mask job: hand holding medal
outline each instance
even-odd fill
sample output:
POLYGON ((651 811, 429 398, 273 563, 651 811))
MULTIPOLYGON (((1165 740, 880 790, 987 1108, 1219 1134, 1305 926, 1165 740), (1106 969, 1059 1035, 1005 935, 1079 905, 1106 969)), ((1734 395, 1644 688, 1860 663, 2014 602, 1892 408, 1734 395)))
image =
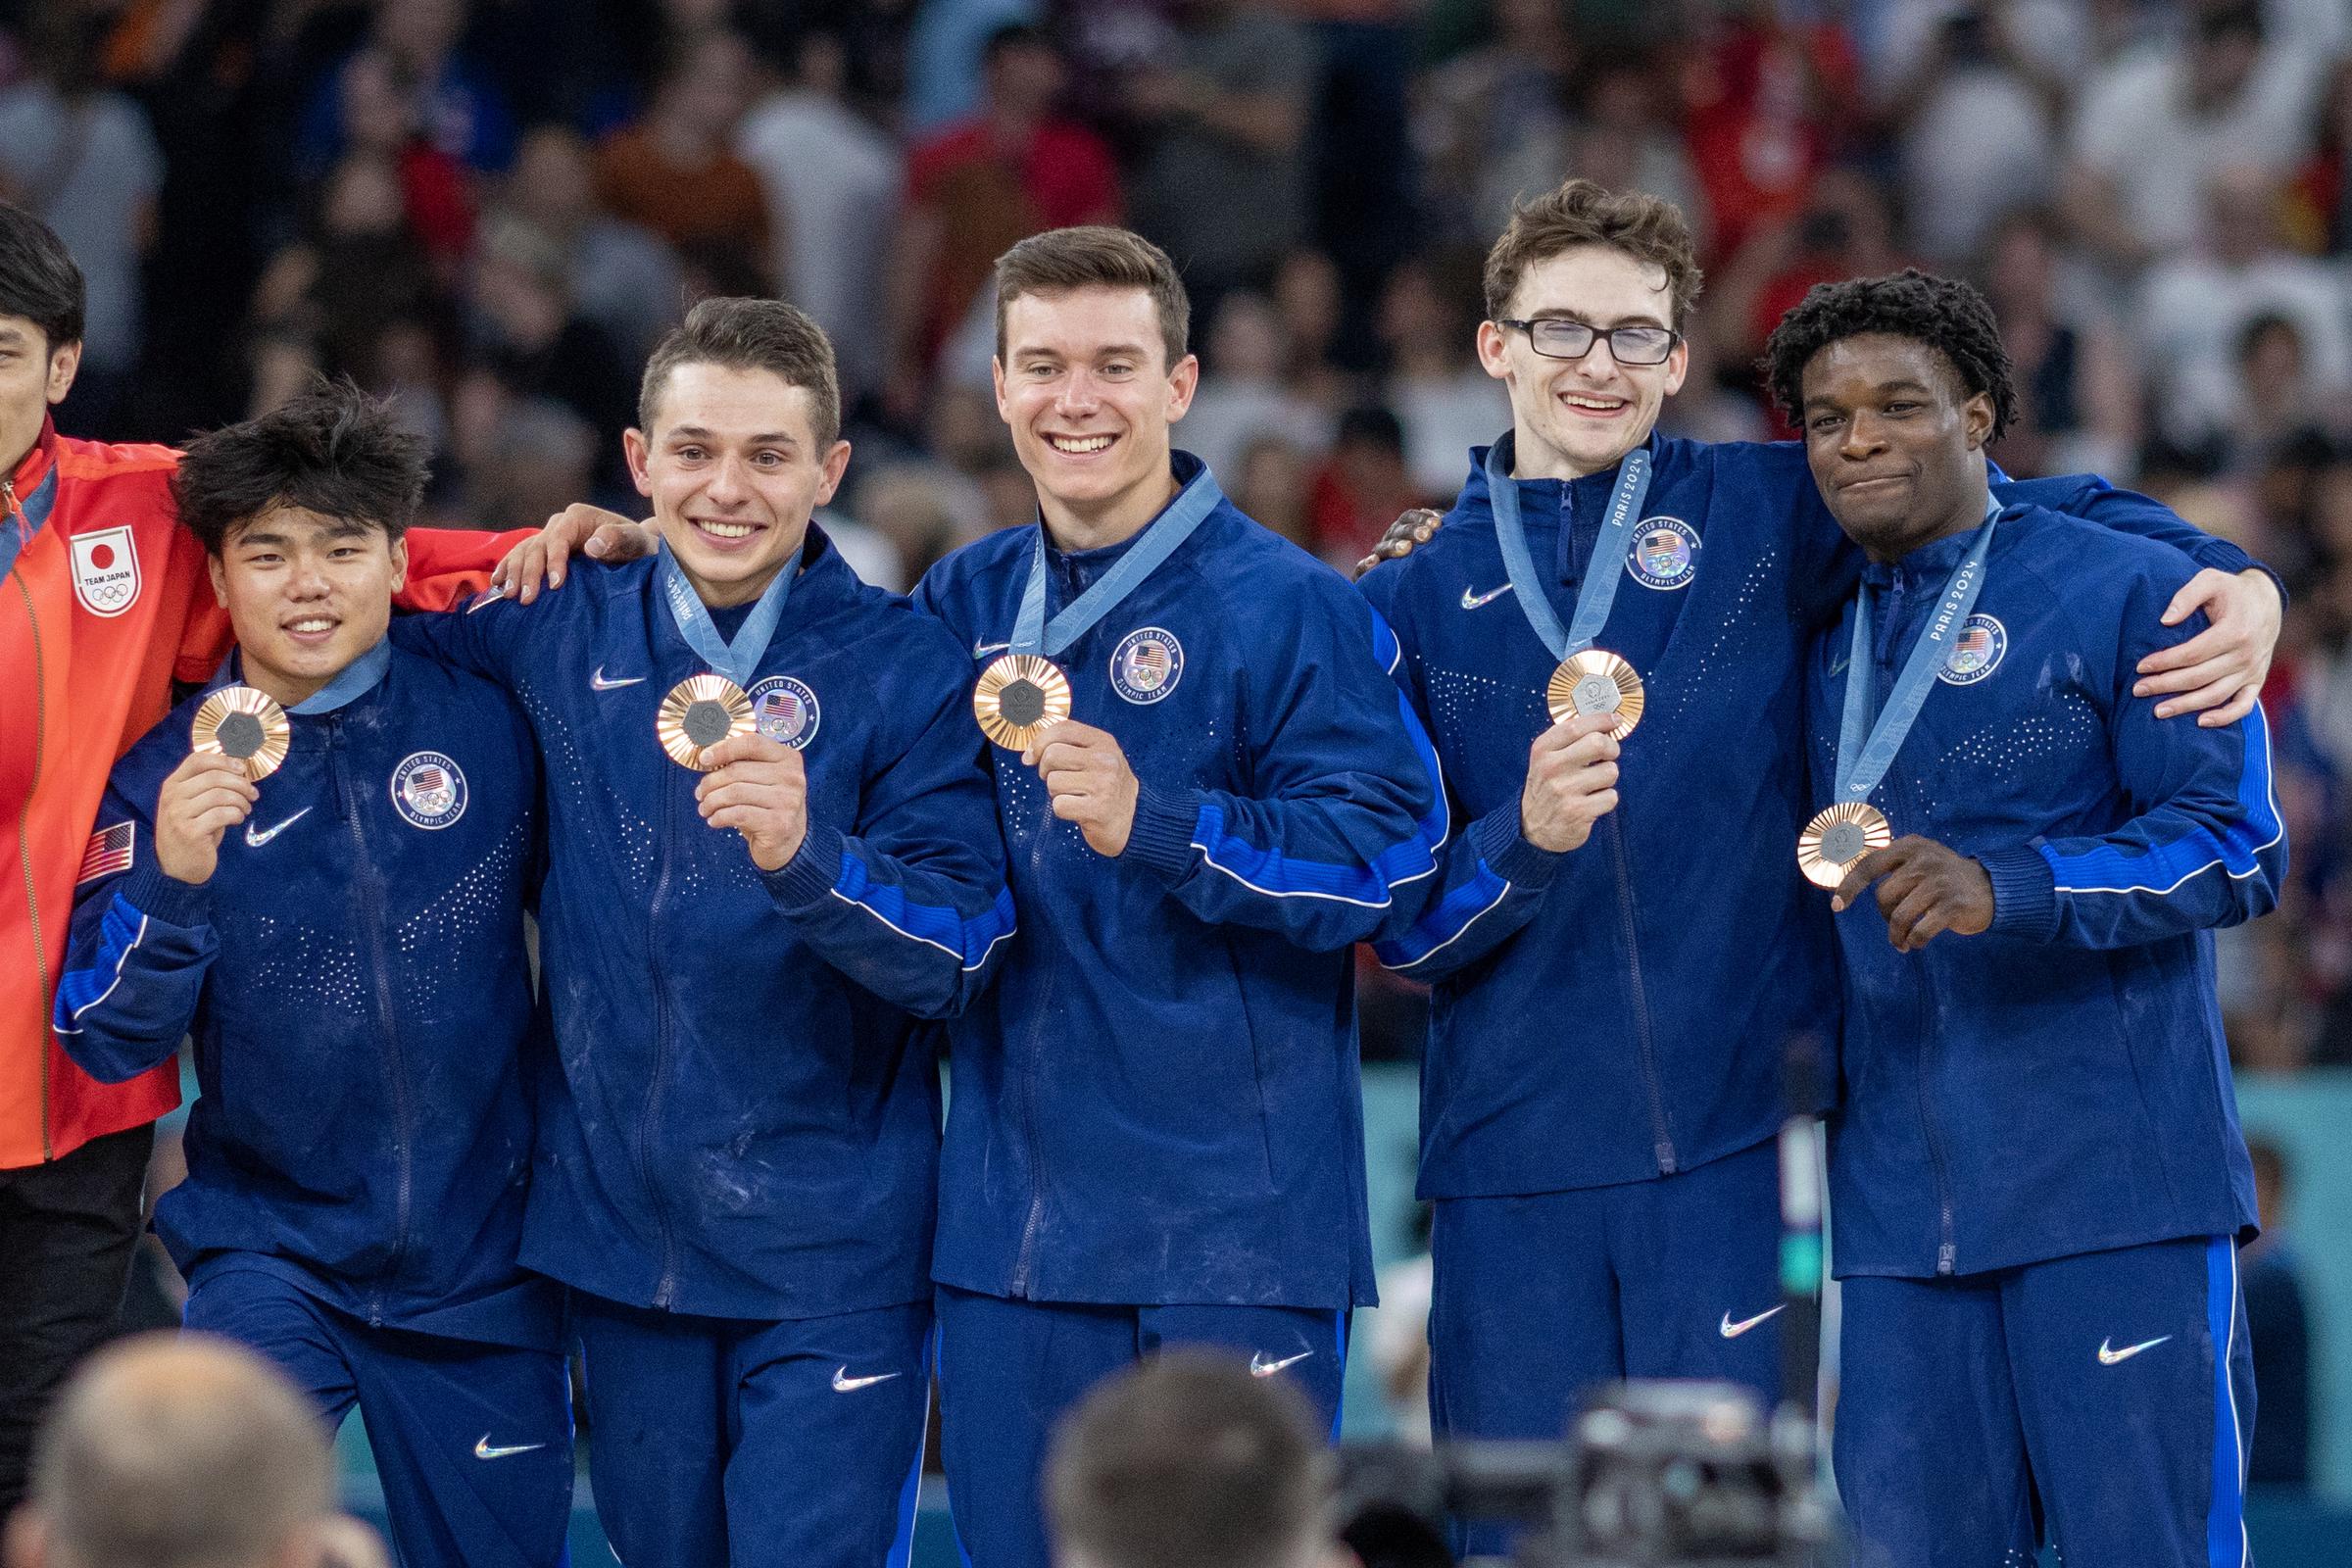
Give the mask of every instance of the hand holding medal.
POLYGON ((975 716, 984 734, 997 747, 1028 753, 1046 729, 1068 718, 1073 705, 1067 677, 1050 661, 1038 655, 1008 653, 992 662, 979 677, 972 700, 975 716))
POLYGON ((278 769, 290 748, 291 726, 283 707, 252 686, 223 686, 210 694, 199 707, 191 727, 191 748, 195 754, 223 757, 238 763, 247 779, 258 782, 278 769))
POLYGON ((290 748, 291 725, 283 709, 267 695, 251 687, 233 686, 217 689, 201 704, 191 728, 191 752, 164 782, 154 807, 152 848, 159 867, 169 878, 192 885, 208 883, 217 868, 220 844, 227 831, 246 821, 259 797, 257 782, 280 766, 290 748))
POLYGON ((1838 802, 1817 813, 1800 833, 1796 852, 1800 871, 1814 885, 1840 893, 1837 907, 1841 911, 1860 889, 1847 886, 1869 858, 1893 844, 1892 824, 1867 799, 1886 774, 1925 704, 1949 648, 1950 637, 1965 624, 1982 588, 1998 512, 1989 509, 1973 544, 1945 585, 1940 602, 1916 636, 1884 710, 1874 717, 1872 612, 1867 588, 1856 589, 1837 760, 1838 802))
POLYGON ((1072 720, 1065 720, 1031 739, 1023 754, 1023 763, 1036 767, 1046 787, 1054 816, 1079 827, 1089 846, 1102 856, 1114 858, 1124 852, 1132 831, 1141 787, 1116 738, 1105 731, 1072 720))
POLYGON ((679 764, 705 773, 721 764, 710 759, 710 751, 730 738, 756 733, 751 707, 745 691, 721 675, 706 673, 687 678, 665 695, 656 714, 656 734, 665 753, 679 764))

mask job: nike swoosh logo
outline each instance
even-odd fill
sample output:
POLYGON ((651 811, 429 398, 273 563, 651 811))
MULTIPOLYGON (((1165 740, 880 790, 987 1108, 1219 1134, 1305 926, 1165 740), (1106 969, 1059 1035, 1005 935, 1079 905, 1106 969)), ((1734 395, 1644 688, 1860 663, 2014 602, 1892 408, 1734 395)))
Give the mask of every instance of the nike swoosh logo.
POLYGON ((2174 1336, 2166 1335, 2118 1349, 2111 1348, 2109 1341, 2104 1339, 2097 1352, 2097 1358, 2101 1365, 2115 1365, 2170 1340, 2174 1336))
POLYGON ((852 1392, 902 1376, 899 1372, 871 1375, 853 1378, 847 1376, 846 1364, 838 1368, 831 1381, 832 1389, 838 1393, 852 1392))
POLYGON ((1849 656, 1839 655, 1834 657, 1828 668, 1828 674, 1834 677, 1845 670, 1849 662, 1849 656))
POLYGON ((1475 594, 1469 588, 1464 589, 1461 600, 1461 607, 1466 611, 1473 611, 1493 602, 1501 595, 1512 591, 1513 585, 1507 582, 1483 594, 1475 594))
POLYGON ((306 808, 267 829, 258 831, 252 822, 247 823, 244 834, 245 841, 248 846, 257 849, 264 846, 287 828, 307 814, 311 808, 306 808))
POLYGON ((1722 1337, 1728 1339, 1736 1338, 1778 1314, 1785 1309, 1786 1302, 1758 1314, 1736 1323, 1731 1320, 1728 1311, 1723 1315, 1719 1330, 1722 1337))
POLYGON ((592 675, 591 682, 592 691, 604 692, 635 685, 643 682, 647 677, 635 677, 619 679, 610 679, 606 677, 600 665, 592 675))
POLYGON ((1263 1352, 1253 1353, 1250 1366, 1250 1373, 1255 1377, 1268 1377, 1295 1363, 1307 1358, 1314 1353, 1310 1350, 1299 1352, 1280 1360, 1269 1362, 1264 1359, 1263 1352))
POLYGON ((493 1460, 542 1448, 548 1446, 544 1443, 496 1446, 491 1446, 489 1434, 485 1433, 475 1446, 473 1451, 475 1458, 482 1460, 493 1460))
POLYGON ((975 658, 983 658, 990 654, 1008 650, 1009 642, 982 642, 976 641, 973 646, 973 654, 975 658))

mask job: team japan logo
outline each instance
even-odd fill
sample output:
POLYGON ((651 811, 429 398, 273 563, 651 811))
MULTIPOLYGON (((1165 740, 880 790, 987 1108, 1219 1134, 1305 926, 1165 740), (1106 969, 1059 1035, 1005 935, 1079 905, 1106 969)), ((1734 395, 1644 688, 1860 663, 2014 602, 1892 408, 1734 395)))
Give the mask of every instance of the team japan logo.
POLYGON ((1110 680, 1118 696, 1132 704, 1151 705, 1172 693, 1183 673, 1184 650, 1173 634, 1161 628, 1147 627, 1131 633, 1116 646, 1110 661, 1110 680))
POLYGON ((1643 586, 1662 591, 1679 590, 1688 586, 1694 576, 1695 559, 1700 547, 1699 535, 1680 518, 1661 516, 1642 519, 1636 527, 1635 537, 1627 557, 1627 570, 1643 586))
POLYGON ((391 777, 390 792, 395 808, 406 821, 420 829, 439 830, 454 824, 464 813, 468 800, 466 782, 457 762, 445 755, 430 751, 412 754, 398 764, 391 777))
POLYGON ((811 688, 796 678, 780 676, 758 681, 748 692, 756 732, 799 750, 807 747, 817 731, 821 714, 817 699, 811 688))
POLYGON ((70 539, 74 586, 82 606, 96 615, 110 617, 122 614, 135 602, 141 587, 141 574, 131 527, 120 526, 74 536, 70 539))
POLYGON ((2006 652, 2007 638, 2005 628, 1996 617, 1978 613, 1969 615, 1937 672, 1937 679, 1947 684, 1965 686, 1984 679, 1996 669, 2006 652))

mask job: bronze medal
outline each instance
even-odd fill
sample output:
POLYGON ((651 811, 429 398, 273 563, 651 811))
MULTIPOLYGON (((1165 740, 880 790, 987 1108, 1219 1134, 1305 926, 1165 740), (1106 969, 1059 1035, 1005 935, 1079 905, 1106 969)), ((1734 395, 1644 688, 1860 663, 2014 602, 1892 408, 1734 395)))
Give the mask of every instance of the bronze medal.
POLYGON ((239 762, 249 780, 258 782, 275 771, 286 758, 290 745, 290 721, 282 706, 252 686, 221 687, 206 698, 197 710, 190 732, 193 752, 224 756, 239 762))
POLYGON ((706 672, 679 683, 663 699, 657 713, 657 736, 667 755, 679 764, 700 771, 710 771, 714 764, 706 760, 709 750, 728 738, 756 733, 751 705, 745 692, 725 677, 706 672))
POLYGON ((1557 666, 1546 687, 1546 706, 1554 722, 1596 713, 1615 713, 1617 722, 1606 734, 1621 741, 1638 726, 1644 707, 1644 689, 1637 670, 1622 657, 1597 649, 1587 649, 1570 656, 1557 666))
POLYGON ((983 732, 994 745, 1017 752, 1026 751, 1042 731, 1071 715, 1072 696, 1067 678, 1057 666, 1040 656, 1005 654, 991 662, 979 677, 972 698, 975 716, 983 732))
POLYGON ((1801 831, 1796 852, 1801 872, 1814 885, 1833 891, 1842 884, 1854 863, 1868 854, 1890 846, 1892 839, 1890 824, 1883 813, 1866 802, 1842 802, 1818 812, 1801 831))

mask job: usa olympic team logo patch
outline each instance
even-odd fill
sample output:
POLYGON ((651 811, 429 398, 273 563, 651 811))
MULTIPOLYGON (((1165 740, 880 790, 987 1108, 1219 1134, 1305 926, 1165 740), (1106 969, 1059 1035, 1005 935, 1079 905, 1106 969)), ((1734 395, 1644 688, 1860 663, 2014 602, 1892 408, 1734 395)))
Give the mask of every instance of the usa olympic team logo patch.
POLYGON ((1998 619, 1988 614, 1975 613, 1968 616, 1937 673, 1938 680, 1950 685, 1965 686, 1984 679, 1996 669, 2006 652, 2007 638, 2005 628, 1998 619))
POLYGON ((1148 705, 1161 701, 1175 689, 1184 668, 1184 653, 1174 634, 1157 627, 1146 627, 1129 634, 1116 647, 1110 661, 1110 680, 1118 696, 1133 704, 1148 705))
POLYGON ((445 755, 430 751, 412 754, 397 765, 391 777, 390 794, 397 812, 412 825, 425 830, 439 830, 454 824, 464 814, 468 799, 466 782, 457 762, 445 755))
POLYGON ((1693 579, 1700 539, 1694 530, 1682 519, 1666 516, 1642 518, 1637 525, 1626 563, 1629 573, 1643 586, 1662 591, 1685 589, 1693 579))
POLYGON ((797 749, 805 749, 817 731, 821 716, 818 701, 812 689, 795 677, 779 676, 758 681, 748 692, 756 732, 797 749))

